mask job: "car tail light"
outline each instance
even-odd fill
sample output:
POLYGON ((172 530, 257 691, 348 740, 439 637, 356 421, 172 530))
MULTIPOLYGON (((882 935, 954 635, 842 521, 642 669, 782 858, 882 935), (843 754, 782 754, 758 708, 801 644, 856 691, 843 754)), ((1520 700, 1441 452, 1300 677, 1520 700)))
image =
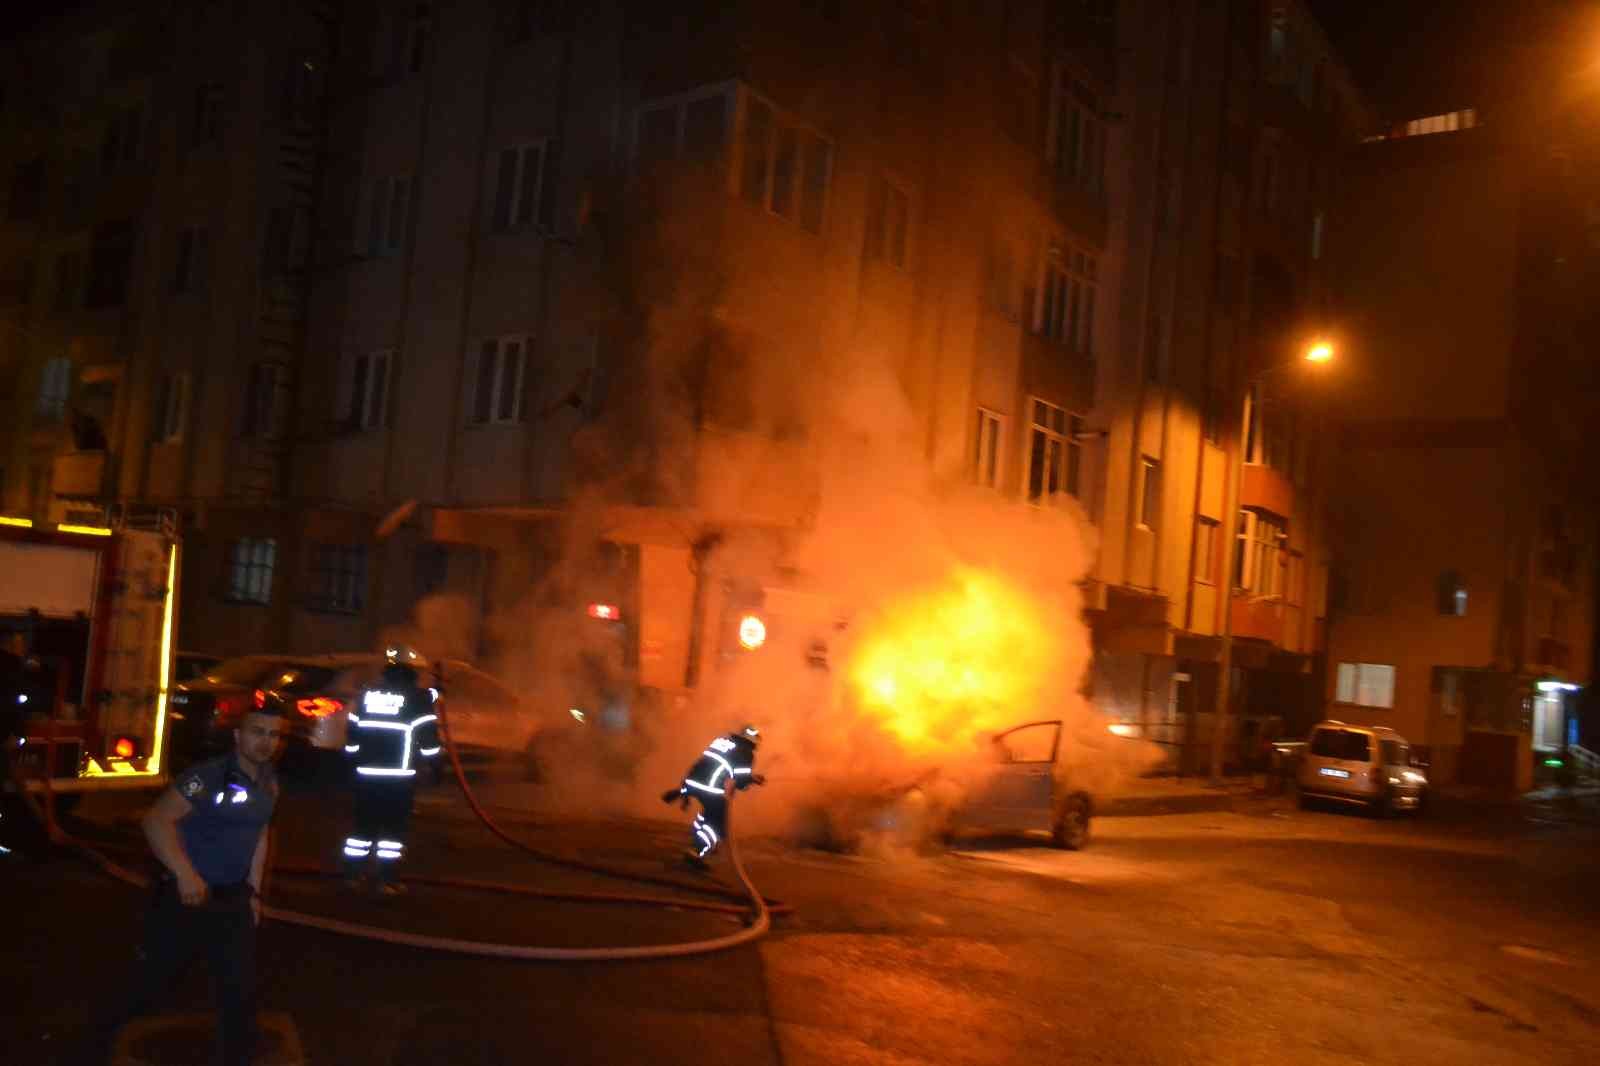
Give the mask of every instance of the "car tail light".
POLYGON ((300 714, 313 718, 325 718, 338 713, 343 710, 343 702, 334 698, 320 697, 303 698, 296 701, 296 707, 300 714))
POLYGON ((224 696, 216 698, 214 712, 214 717, 218 719, 224 719, 234 716, 243 709, 244 701, 241 696, 224 696))
POLYGON ((266 693, 260 689, 256 689, 253 694, 254 707, 259 710, 264 708, 266 703, 266 693))

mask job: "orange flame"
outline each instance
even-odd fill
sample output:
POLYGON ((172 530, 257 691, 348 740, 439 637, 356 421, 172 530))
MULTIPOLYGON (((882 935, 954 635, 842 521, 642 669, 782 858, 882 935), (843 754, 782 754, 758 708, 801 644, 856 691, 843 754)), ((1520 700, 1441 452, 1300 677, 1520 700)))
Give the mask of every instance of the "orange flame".
POLYGON ((959 567, 946 584, 901 599, 869 620, 852 654, 846 674, 855 703, 913 753, 926 754, 968 749, 977 733, 1005 728, 1049 710, 1042 702, 1052 687, 1069 692, 1073 679, 1055 677, 1061 663, 1058 631, 1038 599, 995 575, 959 567))

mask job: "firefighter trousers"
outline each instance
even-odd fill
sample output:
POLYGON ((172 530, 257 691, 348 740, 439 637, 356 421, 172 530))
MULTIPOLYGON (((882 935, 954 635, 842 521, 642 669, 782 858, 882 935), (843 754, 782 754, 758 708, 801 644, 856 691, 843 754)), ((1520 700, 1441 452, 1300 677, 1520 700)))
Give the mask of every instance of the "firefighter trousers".
POLYGON ((378 880, 385 881, 392 879, 398 862, 403 858, 412 810, 414 789, 411 778, 358 778, 355 785, 353 827, 346 839, 343 852, 347 869, 352 875, 362 872, 370 860, 376 860, 378 880))
POLYGON ((701 859, 709 857, 719 847, 726 832, 728 800, 724 796, 696 795, 702 808, 691 824, 691 847, 701 859))

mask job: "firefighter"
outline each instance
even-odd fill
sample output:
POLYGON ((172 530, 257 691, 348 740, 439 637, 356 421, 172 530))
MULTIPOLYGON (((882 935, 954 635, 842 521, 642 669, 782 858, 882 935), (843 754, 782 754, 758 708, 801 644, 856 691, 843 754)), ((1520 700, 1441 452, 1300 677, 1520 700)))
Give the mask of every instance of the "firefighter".
POLYGON ((405 888, 395 880, 395 869, 405 850, 418 764, 439 754, 441 747, 433 705, 438 690, 420 687, 414 665, 418 654, 407 648, 389 648, 387 664, 378 682, 362 693, 359 707, 350 713, 345 751, 354 764, 354 827, 345 839, 343 851, 347 883, 358 888, 370 862, 375 861, 377 890, 386 895, 401 894, 405 888))
POLYGON ((695 866, 704 866, 705 860, 719 847, 726 830, 728 800, 724 790, 730 777, 739 790, 766 783, 764 777, 754 772, 753 765, 760 734, 755 725, 746 725, 742 731, 714 738, 684 777, 678 788, 663 792, 661 799, 666 803, 679 802, 685 810, 691 797, 699 801, 701 808, 691 825, 691 847, 686 857, 695 866))

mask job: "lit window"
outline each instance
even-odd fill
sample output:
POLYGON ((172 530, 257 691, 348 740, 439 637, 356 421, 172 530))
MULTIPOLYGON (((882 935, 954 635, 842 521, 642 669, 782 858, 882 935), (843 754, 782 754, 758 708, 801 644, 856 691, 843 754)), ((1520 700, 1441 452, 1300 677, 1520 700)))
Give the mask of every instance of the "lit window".
POLYGON ((1437 609, 1439 614, 1454 617, 1463 617, 1467 614, 1468 593, 1461 575, 1457 571, 1449 570, 1441 573, 1438 582, 1438 596, 1437 609))
POLYGON ((1390 708, 1394 707, 1394 694, 1396 670, 1394 666, 1368 663, 1339 663, 1337 669, 1335 702, 1363 707, 1390 708))
POLYGON ((1240 509, 1234 555, 1234 569, 1235 589, 1262 598, 1283 596, 1285 580, 1287 528, 1283 520, 1273 515, 1249 509, 1240 509))

